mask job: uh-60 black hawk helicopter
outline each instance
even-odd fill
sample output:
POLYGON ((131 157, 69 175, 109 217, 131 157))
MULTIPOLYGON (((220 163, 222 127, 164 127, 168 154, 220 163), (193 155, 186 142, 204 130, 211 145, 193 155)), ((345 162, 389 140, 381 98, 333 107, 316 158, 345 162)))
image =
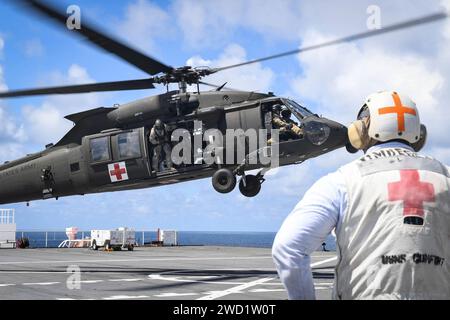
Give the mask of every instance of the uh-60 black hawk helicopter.
POLYGON ((446 18, 446 13, 439 13, 324 43, 234 65, 218 68, 194 68, 189 66, 173 68, 135 50, 93 27, 83 17, 81 28, 70 31, 65 27, 68 16, 47 2, 34 0, 15 0, 14 4, 21 4, 62 25, 67 32, 75 33, 106 51, 119 57, 150 75, 146 79, 2 92, 0 98, 50 94, 64 94, 123 90, 152 89, 156 83, 166 85, 177 83, 179 89, 128 103, 117 107, 103 107, 65 116, 76 125, 57 143, 48 145, 45 150, 14 161, 6 162, 0 166, 0 204, 77 195, 152 187, 208 177, 212 177, 213 187, 218 191, 224 193, 232 191, 236 184, 236 176, 241 176, 239 184, 240 191, 247 196, 255 196, 259 192, 267 167, 260 163, 252 164, 248 159, 256 154, 271 154, 275 145, 278 150, 280 166, 298 163, 344 146, 350 151, 347 135, 347 128, 341 124, 319 116, 289 99, 278 97, 270 93, 247 92, 228 89, 201 81, 203 77, 220 71, 341 43, 365 38, 446 18), (148 141, 149 132, 158 118, 166 124, 169 131, 183 128, 192 137, 214 128, 225 134, 227 129, 267 129, 267 136, 261 138, 269 141, 274 117, 280 111, 274 110, 274 105, 290 111, 302 134, 285 139, 274 140, 269 147, 265 143, 253 146, 244 139, 245 155, 231 164, 218 160, 211 164, 201 161, 175 166, 174 170, 164 170, 160 172, 152 166, 152 154, 154 146, 148 141), (199 91, 199 84, 216 87, 211 91, 199 91), (197 92, 187 92, 187 85, 197 85, 197 92), (245 175, 246 170, 262 169, 255 175, 245 175), (201 127, 195 127, 201 121, 201 127))

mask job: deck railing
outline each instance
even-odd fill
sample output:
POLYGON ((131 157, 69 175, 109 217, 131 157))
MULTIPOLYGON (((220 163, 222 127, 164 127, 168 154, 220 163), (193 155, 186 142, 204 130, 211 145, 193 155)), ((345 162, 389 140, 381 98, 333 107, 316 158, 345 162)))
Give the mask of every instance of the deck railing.
MULTIPOLYGON (((38 230, 18 230, 16 233, 16 240, 23 238, 28 238, 31 247, 48 248, 55 248, 59 246, 64 240, 68 240, 65 231, 61 230, 48 231, 38 230)), ((156 240, 156 231, 152 230, 146 230, 144 231, 136 231, 136 243, 140 245, 144 245, 146 241, 149 242, 152 240, 156 240)), ((86 237, 90 237, 91 231, 79 231, 77 234, 77 239, 86 239, 86 237)))

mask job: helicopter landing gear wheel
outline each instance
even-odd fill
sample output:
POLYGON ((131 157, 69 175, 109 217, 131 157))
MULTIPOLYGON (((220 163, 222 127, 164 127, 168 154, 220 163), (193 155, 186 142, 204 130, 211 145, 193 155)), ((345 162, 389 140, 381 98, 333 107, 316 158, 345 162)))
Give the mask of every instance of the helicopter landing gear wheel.
POLYGON ((220 193, 228 193, 232 191, 235 187, 236 185, 236 176, 228 169, 223 168, 215 172, 212 178, 212 184, 215 190, 220 193))
POLYGON ((261 188, 261 182, 258 176, 252 175, 246 175, 240 179, 239 185, 239 189, 242 194, 247 197, 253 197, 257 195, 260 192, 261 188))

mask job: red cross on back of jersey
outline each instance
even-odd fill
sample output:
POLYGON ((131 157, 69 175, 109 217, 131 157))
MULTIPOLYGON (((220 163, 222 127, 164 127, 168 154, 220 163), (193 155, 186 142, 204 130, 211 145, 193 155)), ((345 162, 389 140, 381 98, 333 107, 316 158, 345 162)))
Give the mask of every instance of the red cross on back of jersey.
POLYGON ((424 201, 431 202, 435 201, 435 191, 432 183, 422 182, 421 183, 418 170, 400 170, 400 174, 401 178, 399 182, 388 183, 388 195, 389 201, 403 201, 404 210, 403 211, 404 216, 414 216, 423 217, 424 213, 423 206, 424 201))
POLYGON ((392 95, 394 102, 395 106, 390 106, 378 109, 379 115, 397 113, 398 129, 399 132, 404 132, 405 130, 405 114, 410 114, 415 116, 417 115, 415 109, 402 105, 402 103, 399 96, 395 91, 392 95))

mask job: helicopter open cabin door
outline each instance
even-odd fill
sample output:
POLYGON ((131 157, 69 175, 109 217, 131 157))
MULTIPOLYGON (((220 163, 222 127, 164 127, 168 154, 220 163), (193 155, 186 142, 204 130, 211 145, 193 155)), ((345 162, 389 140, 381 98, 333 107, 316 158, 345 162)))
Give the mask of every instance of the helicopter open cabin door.
POLYGON ((86 137, 83 141, 83 145, 90 161, 89 170, 90 183, 96 187, 114 184, 125 184, 132 183, 149 178, 150 174, 148 151, 148 147, 144 127, 130 130, 119 130, 115 129, 95 135, 86 137))

